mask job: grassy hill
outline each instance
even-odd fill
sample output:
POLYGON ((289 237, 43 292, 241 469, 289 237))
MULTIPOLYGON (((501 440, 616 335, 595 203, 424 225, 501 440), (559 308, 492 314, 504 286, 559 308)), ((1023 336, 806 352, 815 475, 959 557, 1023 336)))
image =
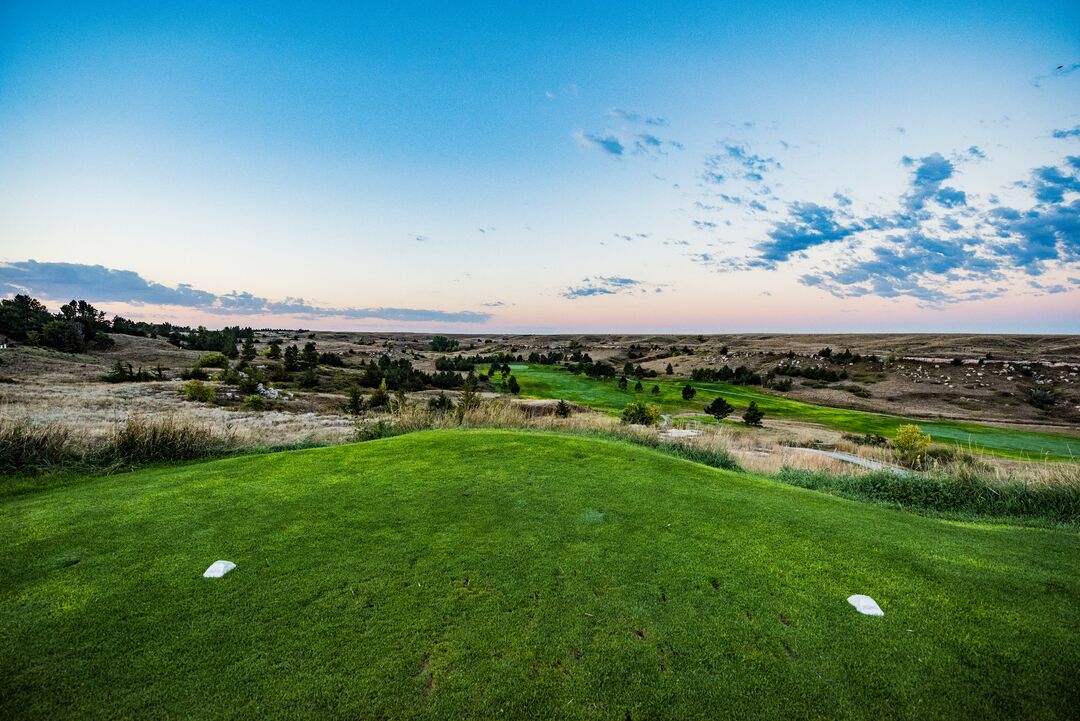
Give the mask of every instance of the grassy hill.
POLYGON ((1073 460, 1080 457, 1080 436, 1005 428, 967 422, 918 420, 869 412, 816 405, 782 397, 748 387, 715 382, 689 382, 698 392, 692 401, 684 401, 680 391, 689 381, 658 378, 642 380, 645 392, 619 389, 615 380, 599 380, 571 373, 557 366, 519 365, 511 366, 525 396, 539 398, 558 398, 606 411, 619 411, 631 400, 643 400, 658 404, 666 414, 702 410, 707 403, 720 395, 737 408, 733 418, 737 418, 751 401, 755 401, 768 417, 815 423, 834 429, 855 433, 873 433, 892 436, 899 425, 915 422, 938 442, 958 444, 969 449, 1005 457, 1035 460, 1073 460), (659 385, 661 392, 657 396, 649 392, 653 385, 659 385))
POLYGON ((30 718, 208 717, 478 718, 1067 718, 1080 706, 1074 671, 1080 663, 1080 537, 1074 532, 939 521, 826 496, 744 474, 718 471, 624 443, 551 434, 504 431, 434 431, 349 446, 227 459, 97 478, 0 500, 0 716, 30 718), (884 618, 861 617, 844 600, 853 593, 871 594, 885 610, 884 618), (201 572, 217 558, 235 561, 239 567, 221 580, 202 579, 201 572))

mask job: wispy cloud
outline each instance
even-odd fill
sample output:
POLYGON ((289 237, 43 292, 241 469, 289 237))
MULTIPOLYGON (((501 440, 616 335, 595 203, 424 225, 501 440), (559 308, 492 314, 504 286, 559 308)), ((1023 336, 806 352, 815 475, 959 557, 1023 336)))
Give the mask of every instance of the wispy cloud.
POLYGON ((611 107, 608 112, 609 116, 624 121, 632 123, 641 123, 652 126, 660 127, 668 124, 667 119, 662 117, 653 117, 645 116, 639 113, 622 109, 615 107, 611 107))
MULTIPOLYGON (((583 279, 580 285, 568 287, 559 294, 563 297, 569 299, 599 296, 607 296, 640 292, 647 292, 646 282, 638 279, 616 276, 594 276, 583 279)), ((658 286, 653 292, 661 292, 658 286)))
POLYGON ((575 139, 582 147, 599 149, 602 152, 611 156, 620 157, 625 153, 626 148, 622 141, 614 135, 599 135, 585 132, 581 130, 576 130, 573 135, 575 139))
POLYGON ((1052 133, 1052 137, 1059 139, 1080 138, 1080 125, 1078 125, 1068 129, 1055 129, 1052 133))
POLYGON ((150 281, 133 271, 108 268, 104 266, 29 260, 0 264, 0 292, 5 294, 26 293, 48 300, 84 299, 94 303, 117 302, 140 305, 176 306, 221 315, 237 315, 258 316, 290 315, 305 318, 375 319, 414 322, 482 323, 490 319, 492 314, 483 312, 384 307, 326 307, 313 305, 302 298, 289 298, 277 301, 240 291, 217 294, 182 284, 172 287, 150 281))
POLYGON ((666 155, 670 151, 683 149, 682 143, 672 139, 660 137, 653 128, 659 128, 667 125, 667 120, 661 117, 644 115, 640 113, 612 107, 608 112, 608 117, 621 121, 622 125, 599 132, 591 132, 579 129, 573 132, 574 139, 581 147, 598 150, 611 157, 618 159, 631 155, 666 155))

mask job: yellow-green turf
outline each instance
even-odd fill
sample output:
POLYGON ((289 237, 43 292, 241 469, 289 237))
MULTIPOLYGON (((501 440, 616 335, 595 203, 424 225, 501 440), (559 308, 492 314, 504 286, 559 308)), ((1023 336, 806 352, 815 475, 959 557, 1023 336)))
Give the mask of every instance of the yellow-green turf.
POLYGON ((1007 457, 1034 460, 1075 460, 1080 458, 1080 436, 1005 428, 968 422, 916 419, 811 404, 764 392, 755 388, 722 383, 675 380, 666 377, 642 380, 644 391, 621 390, 614 379, 600 380, 568 372, 560 366, 520 365, 511 366, 525 396, 537 398, 559 398, 608 412, 617 412, 633 399, 659 404, 665 413, 703 411, 705 405, 718 396, 725 397, 736 409, 730 418, 738 420, 750 401, 756 401, 767 417, 815 423, 838 430, 861 434, 870 433, 892 436, 899 425, 914 422, 939 443, 960 445, 964 449, 1007 457), (692 401, 685 401, 680 393, 687 382, 698 391, 692 401), (655 396, 650 392, 653 385, 660 385, 661 393, 655 396))

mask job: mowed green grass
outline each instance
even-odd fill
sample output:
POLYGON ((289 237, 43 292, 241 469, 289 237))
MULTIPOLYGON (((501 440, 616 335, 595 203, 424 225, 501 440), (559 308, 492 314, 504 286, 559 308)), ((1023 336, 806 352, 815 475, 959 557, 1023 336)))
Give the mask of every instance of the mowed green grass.
POLYGON ((720 383, 689 381, 698 393, 692 401, 684 401, 680 393, 688 380, 643 379, 644 392, 633 392, 633 381, 627 391, 619 390, 616 380, 603 381, 571 373, 557 366, 515 365, 513 371, 521 386, 523 395, 536 398, 559 398, 609 412, 618 412, 631 400, 643 400, 659 405, 665 413, 703 411, 704 406, 717 396, 723 396, 737 409, 731 418, 738 419, 750 401, 756 401, 769 418, 809 422, 852 433, 874 433, 891 437, 899 426, 906 423, 916 423, 937 442, 957 444, 971 450, 1014 458, 1061 460, 1080 458, 1080 436, 1009 429, 965 422, 920 420, 860 411, 815 405, 770 394, 747 387, 720 383), (650 392, 653 385, 660 385, 661 393, 655 396, 650 392))
POLYGON ((354 445, 149 469, 8 498, 0 503, 0 714, 4 718, 485 718, 590 719, 707 718, 1074 718, 1080 702, 1075 670, 1080 666, 1080 537, 1065 531, 945 522, 835 498, 743 474, 720 471, 619 442, 522 431, 432 431, 354 445), (845 600, 853 593, 871 594, 885 610, 884 618, 861 617, 845 600), (201 572, 216 559, 234 560, 239 568, 220 580, 202 579, 201 572))

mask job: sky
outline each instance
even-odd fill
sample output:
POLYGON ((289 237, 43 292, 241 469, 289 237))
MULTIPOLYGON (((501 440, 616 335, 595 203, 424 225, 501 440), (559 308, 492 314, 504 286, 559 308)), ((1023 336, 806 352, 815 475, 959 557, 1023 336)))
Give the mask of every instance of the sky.
POLYGON ((468 332, 1080 332, 1080 3, 680 3, 320 3, 65 3, 0 1, 0 296, 26 292, 54 305, 78 297, 126 317, 188 324, 468 332))

